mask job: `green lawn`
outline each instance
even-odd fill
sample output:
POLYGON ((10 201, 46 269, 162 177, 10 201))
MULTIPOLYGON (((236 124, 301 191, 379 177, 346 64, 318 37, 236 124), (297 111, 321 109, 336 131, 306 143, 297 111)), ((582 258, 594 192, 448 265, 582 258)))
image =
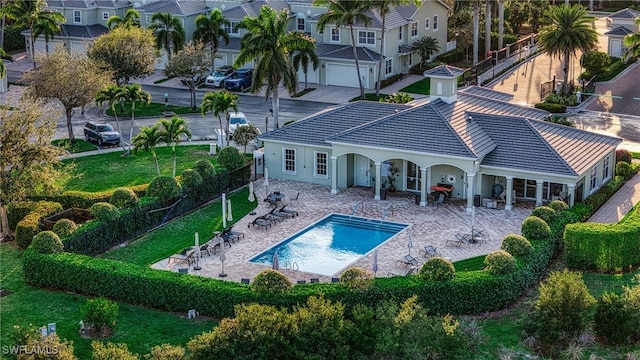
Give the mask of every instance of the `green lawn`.
POLYGON ((430 94, 430 80, 429 78, 425 78, 414 83, 401 89, 400 92, 404 92, 408 93, 428 95, 430 94))
MULTIPOLYGON (((169 105, 166 108, 164 103, 153 102, 149 104, 136 104, 136 110, 135 115, 136 117, 153 116, 164 116, 164 111, 166 110, 174 113, 177 115, 187 114, 200 113, 199 107, 194 110, 189 107, 169 105)), ((115 106, 119 117, 130 118, 131 116, 131 104, 124 104, 124 111, 119 111, 121 107, 115 106)), ((110 107, 106 111, 107 116, 113 116, 113 113, 110 107)))
MULTIPOLYGON (((70 162, 75 164, 74 172, 76 176, 66 184, 65 190, 74 190, 92 192, 104 191, 124 186, 134 186, 148 183, 157 175, 154 163, 150 152, 140 151, 136 154, 132 154, 128 156, 122 156, 121 151, 113 152, 65 160, 65 164, 70 162)), ((177 175, 181 174, 183 170, 192 168, 197 160, 208 159, 216 166, 217 158, 208 156, 209 145, 198 145, 196 146, 180 146, 176 147, 177 159, 177 175)), ((161 146, 156 149, 162 175, 171 176, 172 168, 172 157, 170 147, 161 146)))
MULTIPOLYGON (((0 288, 12 291, 11 295, 0 298, 1 319, 0 328, 0 347, 14 345, 8 342, 13 326, 27 327, 31 324, 39 327, 55 321, 59 336, 73 342, 75 355, 80 359, 91 359, 91 340, 79 337, 80 306, 84 304, 87 298, 79 295, 35 288, 28 285, 23 281, 22 251, 18 250, 13 242, 0 244, 0 288)), ((148 353, 152 347, 166 343, 184 346, 191 337, 212 329, 218 322, 205 318, 190 320, 182 314, 175 314, 144 308, 119 302, 119 313, 114 335, 104 341, 127 343, 131 351, 140 354, 148 353)))
POLYGON ((485 255, 476 257, 455 262, 453 264, 455 268, 456 272, 463 271, 472 271, 481 270, 485 267, 484 264, 485 255))
MULTIPOLYGON (((379 102, 378 101, 382 100, 380 99, 384 99, 390 95, 387 94, 382 94, 381 92, 379 96, 374 95, 376 94, 374 93, 365 93, 365 99, 363 100, 379 102)), ((362 99, 360 98, 362 97, 358 96, 353 98, 348 102, 352 102, 357 101, 362 99)))
MULTIPOLYGON (((186 248, 194 245, 194 233, 198 232, 202 243, 209 240, 214 231, 222 231, 221 202, 218 200, 192 213, 174 220, 159 229, 142 236, 126 246, 106 252, 100 257, 146 266, 177 253, 186 248)), ((245 188, 229 197, 232 203, 233 218, 237 221, 251 211, 257 206, 258 202, 248 203, 249 190, 245 188)))
POLYGON ((51 141, 52 145, 64 148, 66 150, 70 153, 79 153, 88 151, 97 150, 98 148, 97 146, 83 139, 75 139, 69 146, 69 139, 59 139, 51 141))

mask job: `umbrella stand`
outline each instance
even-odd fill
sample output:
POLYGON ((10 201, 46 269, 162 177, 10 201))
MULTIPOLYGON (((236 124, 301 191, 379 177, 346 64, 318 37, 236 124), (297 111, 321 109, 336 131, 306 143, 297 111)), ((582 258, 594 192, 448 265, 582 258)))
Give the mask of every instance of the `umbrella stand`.
POLYGON ((200 265, 199 264, 200 252, 199 239, 199 235, 196 231, 195 236, 195 254, 196 264, 193 269, 196 270, 200 270, 202 269, 200 265))
POLYGON ((219 277, 226 277, 227 275, 224 270, 224 262, 226 258, 224 251, 224 241, 222 237, 220 237, 220 257, 222 269, 221 267, 221 273, 219 273, 219 277))

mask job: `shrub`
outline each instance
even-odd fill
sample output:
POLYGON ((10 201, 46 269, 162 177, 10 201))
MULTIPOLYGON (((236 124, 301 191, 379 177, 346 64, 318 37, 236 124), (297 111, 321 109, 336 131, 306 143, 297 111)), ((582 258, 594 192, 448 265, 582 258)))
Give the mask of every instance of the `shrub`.
POLYGON ((490 274, 495 275, 501 275, 510 273, 516 270, 516 261, 514 257, 509 253, 503 250, 499 250, 491 253, 486 256, 484 262, 486 269, 490 274))
POLYGON ((550 224, 555 216, 556 215, 556 211, 550 207, 546 206, 539 206, 533 210, 532 215, 540 218, 548 224, 550 224))
POLYGON ((616 150, 616 163, 623 162, 630 164, 632 162, 633 156, 632 158, 632 154, 629 150, 623 149, 618 149, 620 150, 616 150))
POLYGON ((550 202, 548 206, 553 209, 556 213, 557 214, 559 214, 564 211, 569 209, 569 207, 564 201, 560 200, 554 200, 550 202))
POLYGON ((369 270, 357 267, 352 267, 347 269, 341 274, 340 278, 340 282, 346 286, 351 289, 356 289, 365 290, 370 286, 373 275, 369 270))
POLYGON ((623 343, 630 339, 633 333, 634 324, 633 319, 625 304, 624 299, 619 295, 615 293, 604 293, 598 301, 594 317, 594 329, 596 334, 610 343, 615 344, 623 343))
POLYGON ((595 301, 594 297, 590 294, 587 287, 582 278, 582 274, 565 269, 561 272, 551 272, 546 282, 542 283, 539 288, 539 295, 536 301, 531 325, 543 343, 552 344, 556 342, 567 342, 584 331, 588 322, 588 316, 595 301))
POLYGON ((62 218, 64 219, 60 219, 54 224, 53 228, 53 232, 57 234, 58 236, 63 237, 71 236, 73 233, 77 228, 77 226, 75 222, 69 219, 62 218))
POLYGON ((99 221, 106 222, 112 221, 118 218, 120 214, 119 210, 113 204, 103 202, 99 202, 91 206, 90 210, 95 220, 99 221))
POLYGON ((230 171, 241 167, 244 165, 245 161, 244 157, 237 148, 231 146, 227 146, 222 149, 218 155, 218 163, 226 169, 230 171))
POLYGON ((74 356, 72 343, 65 340, 61 340, 56 333, 50 334, 45 337, 41 336, 39 330, 32 325, 27 328, 21 328, 15 324, 14 329, 14 334, 10 335, 10 339, 4 339, 5 334, 3 334, 3 340, 14 340, 10 343, 16 353, 11 352, 18 360, 45 359, 68 360, 75 360, 78 358, 74 356), (39 353, 35 351, 41 349, 39 353))
POLYGON ((194 170, 204 179, 207 179, 213 177, 216 173, 215 168, 212 163, 208 160, 204 159, 197 160, 194 166, 194 170))
POLYGON ((176 179, 172 177, 166 176, 161 176, 153 179, 149 185, 147 189, 146 195, 150 197, 156 197, 162 199, 169 199, 174 198, 180 195, 182 191, 180 185, 176 179))
POLYGON ((445 259, 441 257, 432 257, 426 261, 420 270, 420 275, 424 280, 429 281, 434 281, 445 282, 451 280, 455 277, 455 269, 453 265, 450 260, 445 259))
POLYGON ((118 208, 133 208, 137 207, 139 203, 139 199, 134 191, 128 188, 117 188, 111 196, 108 202, 118 208))
POLYGON ((145 360, 181 360, 186 359, 185 349, 180 346, 176 346, 168 344, 164 344, 153 347, 150 354, 145 355, 145 360))
POLYGON ((399 93, 394 93, 388 96, 384 99, 380 99, 380 102, 392 103, 403 104, 407 103, 413 100, 413 97, 407 93, 401 92, 397 92, 399 93))
POLYGON ((31 246, 40 253, 45 254, 57 253, 63 251, 63 245, 60 239, 56 233, 52 231, 43 231, 34 236, 31 246))
POLYGON ((551 234, 550 229, 548 225, 545 221, 540 218, 536 216, 528 216, 523 222, 521 228, 522 235, 526 238, 531 241, 542 240, 548 239, 551 234))
POLYGON ((544 103, 539 103, 535 104, 535 108, 545 110, 551 113, 566 113, 566 106, 564 105, 551 103, 547 103, 543 102, 544 103))
POLYGON ((89 325, 99 332, 104 329, 108 329, 112 330, 115 325, 118 312, 118 307, 117 303, 101 297, 92 299, 88 299, 85 304, 81 306, 81 317, 85 324, 89 325))
POLYGON ((184 170, 181 177, 180 184, 183 188, 192 188, 202 184, 203 183, 203 179, 201 175, 199 173, 192 169, 188 169, 184 170))
POLYGON ((20 248, 25 249, 30 245, 33 238, 40 230, 40 223, 43 218, 61 211, 63 210, 61 204, 56 202, 40 201, 32 212, 28 213, 22 220, 17 223, 15 232, 16 242, 20 248))
POLYGON ((262 271, 255 276, 254 281, 252 285, 253 290, 259 293, 265 293, 274 294, 283 293, 289 290, 292 286, 292 285, 288 278, 283 274, 278 271, 271 269, 267 269, 262 271))
POLYGON ((609 55, 603 52, 595 51, 590 51, 583 54, 581 58, 581 63, 585 71, 592 75, 600 73, 607 69, 611 62, 609 55))
POLYGON ((631 166, 629 163, 625 162, 618 162, 616 165, 616 175, 622 177, 626 179, 627 178, 631 175, 632 169, 631 171, 631 166))
POLYGON ((27 215, 31 212, 35 211, 38 206, 38 202, 32 201, 20 201, 18 202, 13 202, 6 205, 8 224, 10 229, 15 229, 18 223, 27 215))
POLYGON ((140 360, 139 356, 130 352, 127 345, 128 344, 120 343, 115 344, 110 342, 104 343, 98 341, 94 341, 91 343, 92 349, 92 360, 111 360, 115 359, 122 360, 140 360))
POLYGON ((509 253, 514 257, 519 258, 523 258, 528 256, 532 253, 533 249, 531 243, 524 237, 520 235, 514 234, 508 234, 503 240, 501 245, 501 249, 509 253))

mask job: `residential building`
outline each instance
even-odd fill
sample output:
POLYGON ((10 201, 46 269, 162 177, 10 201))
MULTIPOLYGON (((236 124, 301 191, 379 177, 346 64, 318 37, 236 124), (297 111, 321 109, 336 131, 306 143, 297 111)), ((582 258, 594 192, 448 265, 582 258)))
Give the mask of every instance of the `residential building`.
POLYGON ((607 25, 611 30, 607 31, 605 34, 608 40, 608 55, 619 58, 626 53, 627 49, 624 45, 624 38, 628 35, 640 31, 635 21, 640 17, 640 11, 629 8, 625 8, 612 14, 607 17, 607 25))

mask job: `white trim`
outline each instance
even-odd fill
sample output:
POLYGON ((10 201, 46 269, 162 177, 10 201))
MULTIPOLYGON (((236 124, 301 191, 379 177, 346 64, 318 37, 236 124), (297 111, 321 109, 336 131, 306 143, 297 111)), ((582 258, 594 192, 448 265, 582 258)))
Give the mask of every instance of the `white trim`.
POLYGON ((604 157, 603 161, 602 174, 602 180, 603 184, 605 182, 612 177, 611 172, 611 155, 607 155, 609 156, 604 157), (607 172, 605 175, 605 168, 607 172))
POLYGON ((109 18, 109 12, 102 12, 102 19, 104 20, 108 20, 109 18))
POLYGON ((297 17, 296 20, 296 28, 298 31, 302 31, 304 32, 306 28, 306 20, 304 17, 300 18, 301 17, 297 17), (300 23, 300 20, 302 20, 302 23, 300 23), (300 28, 302 25, 302 29, 300 28))
POLYGON ((434 15, 433 18, 433 30, 434 32, 439 30, 439 15, 434 15))
POLYGON ((76 24, 82 24, 82 12, 79 10, 73 10, 73 23, 76 24), (76 15, 77 13, 79 19, 77 22, 76 19, 76 15))
POLYGON ((430 18, 425 18, 425 29, 430 29, 430 18))
POLYGON ((385 68, 384 69, 385 76, 393 74, 393 58, 390 57, 390 58, 385 59, 384 64, 385 68), (388 68, 390 68, 389 71, 388 70, 387 72, 388 68), (388 62, 390 62, 389 66, 388 63, 388 62))
POLYGON ((145 23, 148 24, 150 23, 150 17, 149 15, 145 15, 145 23))
POLYGON ((314 169, 313 169, 315 178, 321 178, 325 179, 329 178, 329 153, 327 152, 314 151, 313 153, 314 159, 314 169), (327 174, 319 174, 318 171, 318 165, 321 164, 317 161, 320 154, 324 154, 325 156, 325 161, 324 165, 325 167, 325 173, 327 174))
POLYGON ((598 188, 598 168, 597 164, 590 169, 589 174, 589 186, 590 186, 589 190, 589 194, 591 194, 597 190, 598 188))
POLYGON ((230 21, 230 24, 228 25, 223 25, 223 27, 227 32, 230 36, 236 36, 240 34, 239 29, 236 28, 239 23, 239 21, 230 21))
POLYGON ((357 41, 358 45, 370 46, 375 47, 376 45, 376 40, 375 31, 362 30, 358 30, 357 35, 357 41), (365 42, 361 42, 361 33, 364 33, 364 38, 365 42), (373 43, 369 43, 369 40, 373 40, 373 43), (369 35, 370 35, 373 34, 373 35, 370 39, 369 35))
POLYGON ((339 28, 331 28, 330 38, 330 42, 333 43, 340 43, 341 39, 341 33, 339 28), (334 35, 337 35, 337 40, 334 40, 334 35))
POLYGON ((410 36, 412 39, 418 37, 419 35, 419 22, 417 21, 415 21, 409 24, 409 30, 410 36), (414 33, 414 29, 415 31, 415 36, 414 33), (415 25, 415 30, 414 28, 415 25))
POLYGON ((296 149, 294 148, 283 147, 282 150, 282 173, 285 174, 296 175, 297 173, 296 151, 296 149), (286 158, 287 151, 292 151, 293 153, 293 170, 287 170, 287 156, 286 158))

